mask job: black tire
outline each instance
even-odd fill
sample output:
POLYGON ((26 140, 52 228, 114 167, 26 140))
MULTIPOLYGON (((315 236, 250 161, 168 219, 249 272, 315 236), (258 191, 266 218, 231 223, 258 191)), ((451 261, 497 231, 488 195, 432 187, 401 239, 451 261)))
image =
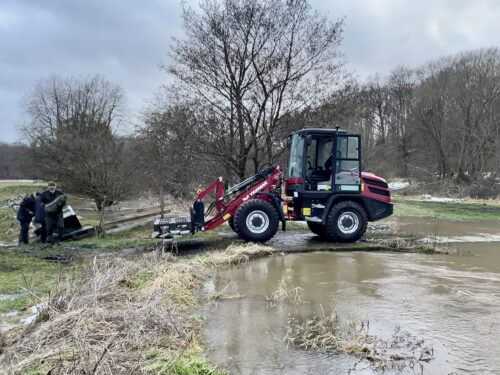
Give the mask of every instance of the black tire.
POLYGON ((326 232, 326 228, 324 224, 322 223, 317 222, 307 221, 307 224, 309 228, 311 231, 312 232, 322 238, 326 238, 327 236, 326 232))
POLYGON ((334 205, 331 209, 328 215, 326 225, 326 233, 329 239, 341 242, 354 242, 359 240, 363 236, 366 231, 368 222, 366 213, 363 207, 357 203, 352 201, 343 201, 334 205))
POLYGON ((271 239, 277 232, 279 224, 279 218, 276 209, 268 202, 258 199, 253 199, 245 202, 238 208, 234 217, 234 225, 236 233, 243 239, 247 241, 259 242, 264 243, 271 239))
POLYGON ((232 217, 228 220, 228 223, 230 227, 233 231, 237 233, 235 228, 234 221, 234 216, 232 217))

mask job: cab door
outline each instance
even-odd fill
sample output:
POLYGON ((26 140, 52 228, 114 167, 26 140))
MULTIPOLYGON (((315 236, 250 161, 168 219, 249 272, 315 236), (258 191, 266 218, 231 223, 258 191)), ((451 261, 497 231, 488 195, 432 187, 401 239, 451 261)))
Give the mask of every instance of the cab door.
POLYGON ((360 192, 361 176, 360 135, 341 135, 337 134, 334 146, 333 155, 335 155, 332 162, 334 192, 360 192))

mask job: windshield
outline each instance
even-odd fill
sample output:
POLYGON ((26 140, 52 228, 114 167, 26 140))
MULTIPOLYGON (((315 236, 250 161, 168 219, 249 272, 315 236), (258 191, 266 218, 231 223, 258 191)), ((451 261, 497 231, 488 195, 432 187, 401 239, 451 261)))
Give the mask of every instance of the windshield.
POLYGON ((290 152, 289 161, 287 171, 287 177, 291 178, 298 177, 302 177, 303 151, 304 153, 304 138, 299 136, 298 134, 294 134, 291 139, 290 152))

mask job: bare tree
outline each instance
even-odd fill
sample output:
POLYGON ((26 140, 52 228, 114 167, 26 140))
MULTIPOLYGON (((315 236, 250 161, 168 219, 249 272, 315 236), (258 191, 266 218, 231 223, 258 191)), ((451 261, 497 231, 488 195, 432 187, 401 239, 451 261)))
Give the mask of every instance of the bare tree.
POLYGON ((429 141, 430 151, 439 165, 438 174, 439 178, 455 177, 461 182, 470 182, 482 177, 485 172, 489 173, 496 168, 492 165, 498 146, 498 131, 500 99, 500 53, 497 48, 464 53, 429 64, 420 70, 420 82, 416 88, 415 116, 417 124, 421 130, 420 136, 429 141))
POLYGON ((483 172, 498 145, 497 141, 499 113, 497 112, 500 101, 500 51, 496 48, 457 55, 451 66, 453 76, 450 89, 453 107, 456 108, 456 118, 450 116, 453 120, 457 131, 454 140, 454 144, 457 156, 454 165, 458 179, 464 180, 476 180, 483 172))
POLYGON ((27 146, 22 144, 14 144, 0 143, 0 179, 15 179, 32 178, 33 176, 29 174, 28 166, 29 162, 26 157, 27 151, 27 146))
POLYGON ((205 143, 203 131, 204 122, 200 121, 193 109, 185 104, 172 104, 170 93, 164 91, 158 93, 145 110, 142 117, 142 126, 136 130, 136 146, 133 152, 139 175, 143 185, 158 196, 163 213, 166 194, 179 198, 192 198, 196 190, 204 186, 208 181, 224 174, 224 168, 219 159, 209 154, 205 154, 205 143))
POLYGON ((185 197, 193 193, 196 179, 194 156, 192 148, 192 127, 193 117, 188 109, 179 107, 163 108, 154 105, 144 113, 144 126, 137 130, 138 144, 137 163, 144 177, 145 185, 158 195, 160 202, 162 216, 164 211, 166 193, 179 197, 185 197))
POLYGON ((165 68, 176 78, 186 92, 185 96, 198 108, 198 119, 204 123, 203 136, 206 153, 218 158, 232 172, 240 178, 245 177, 249 161, 257 171, 264 162, 274 162, 278 154, 275 146, 282 134, 280 130, 287 124, 286 117, 311 105, 317 104, 318 99, 332 92, 339 78, 339 63, 337 49, 341 39, 342 21, 333 22, 311 10, 306 0, 283 1, 244 0, 205 0, 200 5, 200 13, 186 7, 183 12, 185 39, 175 41, 171 49, 172 63, 165 68))
POLYGON ((399 170, 402 168, 403 177, 409 178, 409 165, 411 149, 411 139, 415 134, 412 128, 413 121, 414 97, 414 90, 417 83, 417 79, 414 70, 402 66, 393 70, 388 78, 388 89, 391 102, 392 114, 392 120, 389 125, 389 134, 390 142, 396 146, 396 159, 401 162, 399 170))
POLYGON ((99 209, 103 203, 108 204, 123 197, 127 184, 126 176, 121 171, 122 144, 115 134, 124 105, 124 96, 121 88, 108 82, 101 76, 65 79, 55 76, 36 82, 34 88, 25 96, 23 104, 29 120, 22 130, 30 144, 33 166, 39 176, 63 181, 66 186, 87 194, 94 199, 99 209), (103 202, 106 196, 107 202, 103 202))

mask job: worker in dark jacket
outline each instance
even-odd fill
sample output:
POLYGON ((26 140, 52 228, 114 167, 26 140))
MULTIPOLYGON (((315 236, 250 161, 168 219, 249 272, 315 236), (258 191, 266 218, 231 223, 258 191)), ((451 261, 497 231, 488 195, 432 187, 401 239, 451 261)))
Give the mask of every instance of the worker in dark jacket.
POLYGON ((21 229, 20 230, 19 240, 19 244, 29 244, 29 227, 35 211, 35 197, 31 194, 25 196, 22 201, 17 212, 17 219, 19 220, 21 229))
POLYGON ((34 222, 40 224, 41 227, 39 231, 40 239, 42 243, 46 243, 47 234, 46 227, 45 212, 43 206, 41 202, 41 193, 37 192, 38 193, 35 193, 36 198, 35 199, 35 211, 34 222))
POLYGON ((57 228, 58 234, 58 240, 62 237, 64 229, 63 215, 62 211, 65 204, 65 197, 62 191, 56 189, 56 184, 52 181, 48 183, 48 189, 44 190, 40 195, 40 202, 44 208, 47 234, 47 242, 51 243, 55 242, 53 235, 55 227, 57 228))

